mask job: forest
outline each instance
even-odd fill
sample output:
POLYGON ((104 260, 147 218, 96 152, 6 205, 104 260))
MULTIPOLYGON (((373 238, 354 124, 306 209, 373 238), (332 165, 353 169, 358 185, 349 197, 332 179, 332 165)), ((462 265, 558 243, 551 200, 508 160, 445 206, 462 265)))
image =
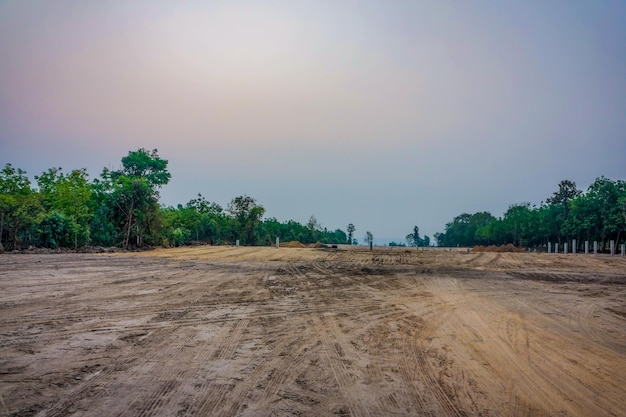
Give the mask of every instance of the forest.
MULTIPOLYGON (((296 241, 305 244, 316 243, 353 243, 354 225, 348 224, 347 233, 340 229, 330 230, 321 226, 313 214, 305 225, 292 220, 282 222, 272 217, 264 218, 265 208, 252 197, 245 195, 234 197, 225 208, 199 194, 185 204, 169 207, 159 205, 160 189, 170 181, 171 175, 167 169, 168 161, 160 157, 156 149, 150 151, 142 148, 129 153, 121 159, 121 168, 117 170, 103 169, 99 177, 91 180, 85 168, 66 173, 60 168, 51 168, 35 177, 36 185, 32 184, 26 172, 7 163, 0 173, 0 251, 33 247, 78 249, 89 246, 136 248, 204 243, 215 245, 240 243, 246 245, 273 245, 277 238, 282 242, 296 241)), ((599 177, 583 192, 570 180, 561 181, 553 195, 537 206, 528 203, 512 204, 500 219, 488 212, 462 213, 445 225, 445 231, 434 235, 437 246, 464 246, 512 244, 519 247, 545 248, 548 242, 595 241, 605 250, 610 240, 620 243, 626 239, 626 181, 599 177)), ((420 237, 418 226, 406 238, 408 246, 430 246, 429 236, 420 237)))
POLYGON ((626 181, 620 180, 614 181, 604 177, 598 177, 585 192, 579 190, 574 182, 567 180, 560 181, 557 191, 537 206, 529 203, 512 204, 500 219, 488 212, 466 213, 458 215, 450 222, 446 224, 445 231, 434 236, 439 246, 465 246, 513 244, 518 247, 541 249, 545 249, 548 243, 571 244, 575 239, 579 250, 585 241, 598 242, 601 250, 606 252, 611 239, 616 243, 623 243, 626 238, 626 181))
POLYGON ((118 170, 103 169, 99 177, 90 181, 86 169, 77 169, 65 174, 61 168, 51 168, 35 177, 36 187, 32 185, 26 172, 7 163, 0 173, 0 250, 18 250, 33 246, 56 249, 61 248, 75 249, 90 246, 137 248, 160 246, 178 246, 193 242, 216 244, 235 244, 236 240, 246 245, 271 245, 278 237, 281 242, 296 241, 303 243, 346 243, 347 235, 341 230, 329 230, 322 228, 313 214, 305 226, 295 221, 280 222, 274 218, 263 218, 266 209, 253 198, 245 195, 236 197, 224 208, 200 195, 186 203, 174 207, 162 207, 159 203, 159 190, 170 181, 171 175, 167 169, 168 161, 159 157, 157 149, 150 151, 142 148, 128 153, 121 161, 122 167, 118 170))

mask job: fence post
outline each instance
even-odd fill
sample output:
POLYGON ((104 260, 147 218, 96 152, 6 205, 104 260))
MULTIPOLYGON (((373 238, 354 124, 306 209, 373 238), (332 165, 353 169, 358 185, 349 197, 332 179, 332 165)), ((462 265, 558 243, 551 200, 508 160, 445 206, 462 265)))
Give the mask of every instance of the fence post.
POLYGON ((585 254, 588 254, 589 252, 589 241, 585 241, 585 254))
POLYGON ((622 244, 621 247, 621 256, 624 257, 626 253, 626 244, 622 244))
POLYGON ((568 244, 566 241, 564 244, 564 254, 567 254, 568 252, 568 244))
POLYGON ((597 254, 598 250, 598 242, 596 241, 594 241, 594 255, 597 254))
POLYGON ((239 245, 239 239, 237 239, 236 242, 236 246, 238 249, 239 245))
POLYGON ((277 237, 276 240, 276 247, 278 250, 279 246, 279 237, 277 237))
POLYGON ((548 242, 547 250, 548 254, 551 253, 551 249, 552 243, 550 242, 548 242))
POLYGON ((575 239, 573 239, 572 244, 572 253, 575 254, 577 253, 577 240, 575 239))
POLYGON ((610 254, 613 255, 614 255, 615 249, 615 242, 616 241, 612 240, 610 242, 610 254))

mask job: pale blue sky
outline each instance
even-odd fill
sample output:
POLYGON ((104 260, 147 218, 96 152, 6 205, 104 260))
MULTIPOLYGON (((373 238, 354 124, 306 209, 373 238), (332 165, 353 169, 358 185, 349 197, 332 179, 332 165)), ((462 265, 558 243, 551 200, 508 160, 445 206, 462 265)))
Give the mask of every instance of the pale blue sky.
POLYGON ((10 162, 34 175, 56 165, 68 170, 85 167, 96 177, 104 166, 116 168, 129 150, 158 148, 160 156, 169 160, 173 181, 162 190, 162 204, 185 203, 198 193, 225 206, 236 195, 249 194, 266 207, 268 216, 305 222, 313 213, 322 225, 332 229, 355 223, 359 239, 369 229, 375 237, 402 238, 417 224, 425 235, 444 230, 445 223, 462 212, 489 211, 499 217, 511 203, 528 202, 538 204, 556 190, 559 180, 572 179, 584 190, 597 176, 626 180, 626 1, 449 2, 389 1, 140 2, 2 1, 0 5, 0 164, 10 162))

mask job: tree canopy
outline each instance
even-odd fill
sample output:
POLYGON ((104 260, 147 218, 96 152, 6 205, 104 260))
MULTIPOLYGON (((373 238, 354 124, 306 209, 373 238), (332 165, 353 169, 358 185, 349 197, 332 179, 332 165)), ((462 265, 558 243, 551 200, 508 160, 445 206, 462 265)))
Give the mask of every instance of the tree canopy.
POLYGON ((596 241, 600 243, 600 247, 606 249, 611 240, 620 243, 626 239, 626 182, 622 180, 614 181, 604 177, 598 177, 585 192, 579 190, 574 182, 566 180, 560 182, 556 191, 538 206, 527 203, 511 204, 501 218, 497 218, 485 211, 473 214, 463 213, 446 224, 445 232, 435 235, 439 246, 463 246, 513 244, 520 247, 546 247, 548 242, 561 243, 577 241, 577 245, 583 245, 585 241, 596 241))
MULTIPOLYGON (((315 215, 311 215, 305 225, 293 220, 282 222, 273 217, 265 218, 266 210, 255 198, 245 195, 234 197, 225 208, 199 194, 186 203, 171 207, 161 207, 159 190, 170 182, 168 160, 161 158, 156 148, 151 151, 141 148, 121 158, 121 168, 117 170, 103 169, 99 177, 90 180, 85 168, 65 172, 61 167, 51 168, 34 177, 37 186, 32 185, 26 172, 8 163, 0 171, 0 250, 13 250, 31 246, 76 248, 84 246, 116 246, 126 248, 158 246, 175 246, 197 242, 212 244, 232 244, 237 240, 246 245, 271 245, 277 238, 282 242, 288 241, 356 244, 354 223, 347 224, 346 232, 340 229, 329 230, 321 225, 315 215)), ((626 181, 598 177, 584 193, 570 180, 561 181, 553 194, 537 206, 526 202, 512 204, 499 219, 487 211, 460 214, 445 225, 445 231, 433 235, 438 246, 462 246, 511 244, 527 247, 545 247, 548 242, 598 241, 604 249, 611 240, 621 244, 626 238, 626 181)), ((430 246, 430 237, 420 235, 418 225, 405 237, 409 246, 430 246)), ((373 242, 373 234, 367 230, 364 240, 367 245, 373 242)))
POLYGON ((245 195, 234 197, 225 208, 199 194, 187 202, 176 207, 161 207, 159 190, 171 180, 167 160, 160 157, 157 148, 151 151, 141 148, 121 158, 121 168, 117 170, 103 169, 99 177, 90 181, 86 169, 75 169, 66 174, 61 167, 51 168, 35 177, 37 186, 33 188, 26 172, 7 163, 0 173, 0 251, 20 249, 31 245, 52 248, 75 248, 88 245, 99 246, 116 246, 126 248, 147 247, 160 245, 177 246, 193 242, 213 244, 231 244, 238 240, 247 245, 271 244, 277 238, 283 241, 299 241, 303 243, 346 243, 347 234, 340 229, 330 230, 322 227, 313 214, 305 225, 292 220, 281 222, 274 218, 263 219, 265 208, 252 197, 245 195))

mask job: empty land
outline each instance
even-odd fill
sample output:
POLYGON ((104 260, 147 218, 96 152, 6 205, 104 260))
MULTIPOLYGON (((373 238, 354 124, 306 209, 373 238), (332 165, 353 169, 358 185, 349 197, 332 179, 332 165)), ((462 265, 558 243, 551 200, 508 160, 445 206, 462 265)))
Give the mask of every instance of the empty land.
POLYGON ((0 256, 0 415, 19 416, 383 416, 619 416, 626 410, 626 260, 618 256, 490 253, 412 249, 337 250, 210 247, 197 247, 128 254, 7 254, 0 256))

